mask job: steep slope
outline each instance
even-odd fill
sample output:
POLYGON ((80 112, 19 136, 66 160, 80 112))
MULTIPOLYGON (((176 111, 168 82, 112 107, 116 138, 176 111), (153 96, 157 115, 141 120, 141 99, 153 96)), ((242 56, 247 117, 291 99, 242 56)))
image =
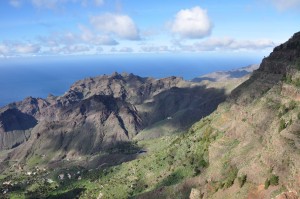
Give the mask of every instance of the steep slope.
POLYGON ((189 134, 182 138, 178 147, 183 147, 188 143, 192 143, 192 145, 203 144, 203 138, 208 144, 208 150, 202 156, 207 164, 199 176, 189 179, 178 185, 159 189, 143 195, 139 198, 152 198, 154 193, 156 198, 164 198, 171 193, 177 195, 195 187, 191 194, 201 198, 272 198, 278 195, 279 198, 299 198, 300 186, 300 141, 299 137, 300 127, 299 87, 300 73, 300 32, 294 35, 289 41, 275 48, 268 58, 264 59, 259 69, 252 75, 250 79, 233 91, 229 99, 224 103, 212 114, 204 120, 196 124, 190 129, 189 134), (193 137, 202 136, 199 142, 193 143, 193 137), (178 190, 175 194, 171 190, 178 190))

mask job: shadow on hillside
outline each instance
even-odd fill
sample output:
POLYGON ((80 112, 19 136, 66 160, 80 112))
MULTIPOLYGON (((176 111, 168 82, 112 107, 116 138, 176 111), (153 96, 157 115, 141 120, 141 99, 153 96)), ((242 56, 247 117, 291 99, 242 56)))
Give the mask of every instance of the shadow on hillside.
POLYGON ((81 193, 82 193, 87 189, 83 188, 76 188, 67 192, 55 195, 50 196, 45 199, 72 199, 79 198, 81 193))
POLYGON ((9 109, 5 111, 0 115, 0 121, 3 126, 4 130, 7 132, 17 130, 27 130, 34 127, 37 123, 37 120, 32 116, 28 114, 24 113, 17 109, 9 109))
POLYGON ((142 150, 135 142, 125 141, 119 141, 113 144, 108 145, 103 143, 101 147, 101 143, 95 144, 97 135, 97 131, 93 130, 88 136, 83 132, 71 132, 67 134, 63 134, 47 135, 41 139, 46 140, 47 144, 45 144, 38 150, 47 154, 48 151, 54 151, 62 153, 56 160, 50 162, 49 165, 50 168, 57 168, 75 166, 73 165, 79 164, 89 169, 101 168, 118 165, 124 162, 130 161, 136 158, 142 150), (76 152, 77 155, 69 159, 65 156, 71 151, 76 152))
MULTIPOLYGON (((144 129, 148 132, 156 131, 157 132, 163 129, 167 129, 175 132, 177 129, 177 132, 187 130, 193 124, 198 121, 202 118, 207 116, 217 109, 218 105, 224 101, 227 97, 224 89, 208 88, 205 86, 196 86, 192 88, 179 88, 175 87, 170 89, 155 96, 153 101, 147 103, 143 105, 145 109, 152 110, 151 112, 144 115, 141 115, 143 119, 146 129, 144 129)), ((150 137, 146 135, 142 135, 144 136, 139 136, 139 139, 150 138, 154 138, 155 136, 150 137)), ((161 131, 159 134, 161 135, 161 131)))

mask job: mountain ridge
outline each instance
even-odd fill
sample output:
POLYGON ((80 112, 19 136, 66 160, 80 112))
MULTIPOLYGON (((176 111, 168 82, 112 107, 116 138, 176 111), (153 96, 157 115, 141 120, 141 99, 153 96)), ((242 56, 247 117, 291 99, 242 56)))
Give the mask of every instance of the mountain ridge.
POLYGON ((12 150, 7 156, 9 160, 17 160, 22 164, 33 156, 42 156, 50 150, 54 154, 49 158, 52 162, 61 161, 65 159, 72 159, 76 160, 81 156, 94 154, 107 149, 121 142, 127 142, 135 139, 140 140, 154 138, 164 135, 168 135, 186 130, 191 124, 212 112, 227 95, 224 88, 207 87, 198 83, 189 82, 177 77, 172 77, 160 79, 144 78, 130 74, 121 74, 115 73, 111 75, 104 75, 75 82, 66 93, 61 96, 55 96, 49 95, 46 99, 29 97, 19 102, 12 103, 0 109, 0 118, 14 118, 19 121, 14 112, 22 114, 25 118, 32 120, 31 125, 23 126, 16 122, 1 120, 0 133, 0 150, 12 150), (12 127, 6 128, 9 122, 12 127), (8 117, 6 113, 11 113, 8 117))

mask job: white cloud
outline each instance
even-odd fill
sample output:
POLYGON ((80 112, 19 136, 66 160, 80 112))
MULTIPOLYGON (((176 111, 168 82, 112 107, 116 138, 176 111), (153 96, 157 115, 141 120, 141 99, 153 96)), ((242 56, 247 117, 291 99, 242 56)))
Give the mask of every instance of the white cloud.
POLYGON ((92 31, 84 26, 80 25, 79 28, 81 31, 81 40, 88 43, 96 45, 116 45, 119 43, 108 35, 97 35, 92 32, 92 31))
POLYGON ((31 44, 22 44, 24 45, 19 45, 15 47, 15 52, 21 54, 31 54, 35 53, 34 54, 39 52, 40 50, 40 46, 31 44))
POLYGON ((117 49, 113 47, 114 48, 111 48, 110 52, 117 52, 118 50, 117 49))
POLYGON ((14 7, 20 7, 21 5, 21 1, 19 0, 11 0, 9 1, 10 5, 12 5, 14 7))
POLYGON ((300 0, 268 0, 272 3, 278 8, 276 9, 283 10, 281 11, 286 10, 292 8, 298 7, 299 9, 300 5, 300 0))
POLYGON ((113 46, 110 50, 110 52, 117 53, 117 52, 126 53, 130 53, 134 51, 132 48, 128 47, 123 47, 119 49, 118 49, 114 47, 113 46))
POLYGON ((189 9, 184 9, 180 11, 176 14, 175 18, 171 25, 171 31, 174 33, 186 38, 202 38, 210 35, 212 30, 213 25, 212 24, 207 14, 207 11, 197 6, 193 8, 189 9))
POLYGON ((96 50, 98 52, 103 52, 104 49, 101 47, 97 47, 96 50))
POLYGON ((28 54, 36 54, 40 52, 41 48, 39 45, 27 43, 19 43, 11 42, 8 42, 0 44, 0 54, 4 56, 4 57, 9 56, 16 56, 28 54))
POLYGON ((128 52, 126 53, 133 52, 133 49, 129 47, 124 47, 120 49, 119 52, 123 52, 125 53, 128 52))
POLYGON ((94 40, 90 42, 97 45, 110 45, 110 46, 114 45, 118 45, 119 43, 115 40, 109 36, 105 35, 99 35, 95 36, 94 40))
POLYGON ((71 32, 63 32, 65 33, 55 32, 57 33, 53 33, 48 36, 41 36, 37 37, 37 39, 40 43, 41 45, 52 46, 50 47, 56 46, 63 45, 67 44, 68 45, 74 44, 80 42, 80 38, 78 35, 71 32))
POLYGON ((97 30, 102 32, 106 34, 112 34, 116 35, 121 38, 131 40, 138 40, 139 38, 139 33, 137 28, 135 24, 131 18, 129 16, 125 15, 112 14, 108 13, 103 15, 95 16, 91 17, 90 21, 91 23, 97 30))
POLYGON ((4 56, 5 56, 9 54, 9 49, 6 45, 2 44, 0 44, 0 54, 4 56))
POLYGON ((171 52, 172 50, 167 46, 145 46, 141 47, 141 50, 144 52, 159 52, 157 53, 162 52, 171 52))
POLYGON ((64 53, 69 54, 78 53, 87 52, 91 50, 90 47, 83 45, 69 45, 71 46, 66 46, 62 49, 64 53))
POLYGON ((53 47, 51 47, 44 51, 43 54, 51 54, 55 55, 60 54, 69 54, 67 55, 74 54, 78 54, 89 53, 92 49, 92 47, 82 44, 78 44, 80 45, 65 45, 53 47))
MULTIPOLYGON (((86 6, 90 5, 95 6, 93 5, 100 6, 104 4, 104 0, 31 0, 31 2, 35 7, 40 8, 56 9, 58 8, 64 4, 71 3, 81 3, 81 5, 86 6)), ((13 1, 20 1, 18 0, 10 0, 13 1)))
POLYGON ((183 51, 235 51, 241 51, 258 50, 262 50, 274 47, 276 45, 272 41, 268 39, 252 40, 238 40, 231 38, 226 37, 224 38, 210 38, 206 40, 192 44, 186 45, 185 45, 178 42, 173 43, 183 51))

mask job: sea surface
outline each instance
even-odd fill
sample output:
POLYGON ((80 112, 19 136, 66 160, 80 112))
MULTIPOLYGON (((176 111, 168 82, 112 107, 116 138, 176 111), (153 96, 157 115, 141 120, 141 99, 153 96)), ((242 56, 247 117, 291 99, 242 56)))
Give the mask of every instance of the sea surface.
POLYGON ((176 55, 112 55, 90 56, 79 57, 75 56, 69 57, 50 57, 18 58, 0 59, 0 107, 15 101, 19 101, 29 96, 46 98, 48 94, 61 95, 68 90, 71 85, 76 81, 88 77, 92 77, 104 74, 110 74, 114 72, 123 72, 132 73, 140 76, 147 77, 161 78, 171 76, 180 76, 187 80, 209 73, 217 71, 224 71, 242 67, 252 64, 260 63, 262 56, 217 56, 183 55, 180 54, 176 55))

